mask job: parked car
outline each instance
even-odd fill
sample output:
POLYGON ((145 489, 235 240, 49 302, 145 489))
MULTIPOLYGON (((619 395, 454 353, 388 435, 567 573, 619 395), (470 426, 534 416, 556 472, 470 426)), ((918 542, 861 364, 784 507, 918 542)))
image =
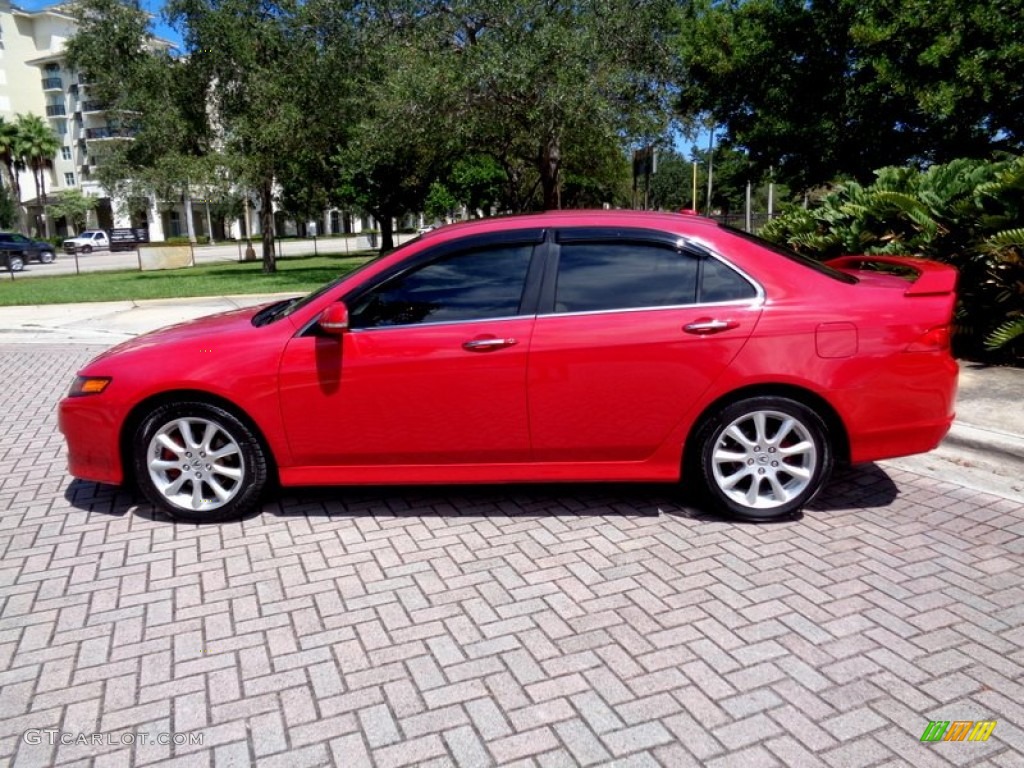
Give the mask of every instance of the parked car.
POLYGON ((77 252, 87 254, 97 250, 105 250, 110 248, 110 240, 106 232, 102 230, 87 230, 72 238, 65 239, 63 243, 65 252, 69 253, 73 253, 77 252))
POLYGON ((60 409, 59 424, 68 444, 70 473, 80 478, 117 485, 133 478, 153 503, 175 518, 199 522, 220 520, 255 509, 266 486, 549 481, 680 481, 700 487, 716 509, 756 521, 789 516, 807 504, 826 482, 834 463, 871 461, 932 450, 951 427, 958 370, 949 350, 956 270, 914 257, 851 256, 820 264, 695 215, 598 211, 553 213, 483 220, 449 226, 423 236, 306 296, 189 322, 137 338, 97 357, 80 371, 60 409))
POLYGON ((54 246, 48 242, 29 238, 19 233, 0 232, 0 251, 5 253, 3 267, 12 271, 21 271, 29 261, 36 261, 47 264, 55 261, 56 255, 54 246))

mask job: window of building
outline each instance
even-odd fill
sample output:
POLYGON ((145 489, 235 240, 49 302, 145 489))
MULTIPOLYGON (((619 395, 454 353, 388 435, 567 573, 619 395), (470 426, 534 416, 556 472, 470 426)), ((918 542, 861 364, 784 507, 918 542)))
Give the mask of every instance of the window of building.
POLYGON ((71 148, 68 146, 63 146, 61 149, 61 155, 63 160, 71 160, 72 158, 71 148))
POLYGON ((71 187, 75 185, 75 177, 74 173, 70 172, 66 172, 64 175, 65 186, 71 187))

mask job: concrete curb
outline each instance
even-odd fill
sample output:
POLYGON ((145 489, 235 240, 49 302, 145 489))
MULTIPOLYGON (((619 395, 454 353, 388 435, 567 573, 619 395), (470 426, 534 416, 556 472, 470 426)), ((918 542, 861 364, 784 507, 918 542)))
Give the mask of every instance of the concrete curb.
POLYGON ((954 422, 943 443, 946 447, 962 449, 987 455, 1001 463, 1017 464, 1021 476, 1024 477, 1024 437, 988 427, 980 427, 961 422, 954 422))

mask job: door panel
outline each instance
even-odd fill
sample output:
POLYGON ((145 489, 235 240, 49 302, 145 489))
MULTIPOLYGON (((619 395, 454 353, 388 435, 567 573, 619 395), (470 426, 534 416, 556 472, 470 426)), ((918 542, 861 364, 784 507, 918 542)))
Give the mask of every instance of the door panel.
POLYGON ((521 318, 453 324, 410 326, 349 332, 338 338, 296 337, 286 347, 280 374, 282 408, 294 460, 298 465, 429 464, 527 461, 529 454, 525 382, 526 362, 535 318, 521 318), (515 341, 482 351, 464 348, 468 342, 487 340, 515 341))
MULTIPOLYGON (((753 330, 760 311, 752 302, 714 305, 695 304, 711 280, 721 281, 721 263, 708 268, 709 257, 674 244, 628 232, 560 231, 555 263, 549 267, 545 309, 552 313, 538 317, 529 363, 530 424, 536 461, 641 461, 655 452, 688 411, 735 356, 753 330)), ((756 299, 756 290, 747 283, 746 298, 756 299)))
POLYGON ((535 328, 529 364, 530 420, 535 459, 539 461, 637 461, 649 457, 663 442, 691 406, 738 353, 754 327, 760 310, 736 306, 715 308, 697 307, 539 317, 535 328), (683 330, 688 324, 721 317, 736 325, 710 336, 694 335, 683 330))
POLYGON ((280 376, 282 408, 294 460, 303 466, 444 464, 528 461, 530 453, 525 380, 534 316, 520 316, 535 242, 496 243, 440 252, 353 294, 349 308, 350 331, 326 339, 314 329, 292 340, 285 350, 280 376))

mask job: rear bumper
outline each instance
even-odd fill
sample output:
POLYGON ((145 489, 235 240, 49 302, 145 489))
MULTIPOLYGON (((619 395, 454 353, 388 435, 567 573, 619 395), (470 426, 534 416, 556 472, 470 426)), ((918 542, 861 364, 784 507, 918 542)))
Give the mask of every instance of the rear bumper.
POLYGON ((120 455, 117 424, 113 415, 90 397, 76 397, 62 399, 58 411, 58 425, 67 442, 69 473, 80 479, 117 485, 124 481, 124 472, 120 455))
POLYGON ((948 432, 955 418, 955 403, 959 370, 956 361, 946 353, 902 353, 892 359, 891 364, 866 385, 837 394, 840 410, 847 425, 851 463, 860 463, 929 452, 936 448, 948 432))

